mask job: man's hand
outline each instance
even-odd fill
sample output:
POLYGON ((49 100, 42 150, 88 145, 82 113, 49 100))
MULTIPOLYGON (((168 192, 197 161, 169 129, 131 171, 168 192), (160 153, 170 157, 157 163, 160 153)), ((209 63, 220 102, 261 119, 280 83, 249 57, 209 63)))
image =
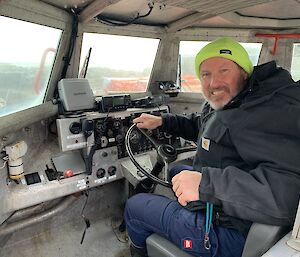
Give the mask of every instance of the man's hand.
POLYGON ((162 125, 162 117, 143 113, 142 115, 137 118, 136 117, 133 121, 136 125, 138 128, 151 129, 151 130, 156 128, 162 125))
POLYGON ((172 178, 173 190, 178 199, 178 201, 182 206, 186 206, 188 202, 193 201, 199 200, 199 187, 202 177, 202 173, 196 171, 184 170, 172 178))

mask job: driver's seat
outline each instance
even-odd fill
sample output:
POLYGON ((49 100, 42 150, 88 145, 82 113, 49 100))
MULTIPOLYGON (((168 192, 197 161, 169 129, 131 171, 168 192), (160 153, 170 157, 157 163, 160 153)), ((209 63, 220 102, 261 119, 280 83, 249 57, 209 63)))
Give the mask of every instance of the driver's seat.
MULTIPOLYGON (((248 234, 242 255, 242 257, 256 257, 260 256, 266 252, 270 248, 282 237, 290 230, 290 227, 275 226, 255 223, 253 223, 248 234)), ((193 256, 183 251, 173 244, 166 239, 156 234, 152 234, 152 235, 148 237, 146 241, 148 254, 149 257, 193 257, 193 256)))

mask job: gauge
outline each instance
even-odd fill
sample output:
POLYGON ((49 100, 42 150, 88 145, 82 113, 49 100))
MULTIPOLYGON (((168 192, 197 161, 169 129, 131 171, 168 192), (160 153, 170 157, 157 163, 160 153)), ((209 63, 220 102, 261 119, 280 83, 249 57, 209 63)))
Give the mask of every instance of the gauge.
POLYGON ((120 129, 121 125, 121 122, 119 120, 115 120, 113 124, 113 127, 116 129, 120 129))
POLYGON ((122 134, 118 134, 116 137, 116 141, 119 143, 122 143, 123 141, 124 136, 122 134))
POLYGON ((140 132, 136 131, 132 131, 130 137, 130 143, 134 144, 138 144, 140 142, 141 136, 140 132))
POLYGON ((105 123, 101 121, 97 121, 96 123, 96 127, 95 125, 97 131, 101 133, 104 133, 106 131, 107 127, 105 123))

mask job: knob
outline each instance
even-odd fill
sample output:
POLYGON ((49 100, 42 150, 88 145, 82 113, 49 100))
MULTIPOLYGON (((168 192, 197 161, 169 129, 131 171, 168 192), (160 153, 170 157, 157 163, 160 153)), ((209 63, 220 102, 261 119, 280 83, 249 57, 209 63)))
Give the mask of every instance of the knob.
POLYGON ((73 134, 79 134, 82 130, 82 128, 81 123, 77 122, 72 122, 69 127, 70 132, 73 134))
POLYGON ((115 166, 111 166, 108 168, 108 172, 109 176, 112 176, 116 174, 116 167, 115 166))
POLYGON ((105 170, 103 168, 99 168, 96 172, 97 179, 98 178, 103 178, 105 175, 105 170))

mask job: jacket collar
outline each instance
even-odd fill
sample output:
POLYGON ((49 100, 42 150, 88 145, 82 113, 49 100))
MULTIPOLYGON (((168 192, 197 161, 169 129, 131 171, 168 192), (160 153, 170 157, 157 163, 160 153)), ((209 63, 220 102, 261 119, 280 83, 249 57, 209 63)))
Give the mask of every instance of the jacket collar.
POLYGON ((276 72, 277 68, 275 60, 258 66, 255 66, 252 75, 249 77, 243 90, 236 96, 227 104, 223 107, 223 110, 228 109, 234 108, 240 106, 240 105, 247 95, 252 92, 258 90, 260 82, 270 77, 276 72))

